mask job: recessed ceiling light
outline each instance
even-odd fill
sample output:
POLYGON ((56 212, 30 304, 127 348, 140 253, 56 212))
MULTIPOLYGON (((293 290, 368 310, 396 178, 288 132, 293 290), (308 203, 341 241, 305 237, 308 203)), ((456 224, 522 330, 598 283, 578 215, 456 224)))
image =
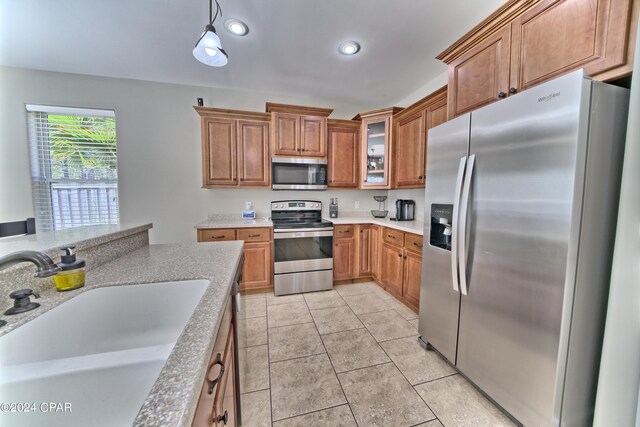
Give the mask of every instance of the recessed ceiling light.
POLYGON ((235 35, 239 36, 243 36, 247 34, 249 30, 247 25, 243 22, 237 19, 227 19, 225 22, 225 28, 230 32, 235 35))
POLYGON ((344 55, 353 55, 355 54, 360 50, 360 46, 357 42, 353 41, 345 41, 339 45, 339 52, 344 55))

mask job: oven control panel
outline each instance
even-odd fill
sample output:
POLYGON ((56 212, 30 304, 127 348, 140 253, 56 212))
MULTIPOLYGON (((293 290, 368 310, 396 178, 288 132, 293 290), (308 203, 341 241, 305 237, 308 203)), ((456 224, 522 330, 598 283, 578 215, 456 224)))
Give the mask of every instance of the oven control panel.
POLYGON ((322 202, 318 201, 308 201, 310 200, 303 201, 286 200, 282 201, 275 201, 271 203, 271 211, 304 211, 306 210, 311 211, 322 210, 322 202))

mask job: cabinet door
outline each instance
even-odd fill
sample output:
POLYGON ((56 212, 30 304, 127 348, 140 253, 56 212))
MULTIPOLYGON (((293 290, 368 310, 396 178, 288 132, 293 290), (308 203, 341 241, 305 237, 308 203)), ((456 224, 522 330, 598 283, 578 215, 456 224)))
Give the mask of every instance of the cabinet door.
POLYGON ((403 250, 387 243, 383 243, 381 247, 381 268, 380 272, 381 276, 381 281, 387 291, 397 296, 402 296, 403 268, 403 250))
POLYGON ((269 124, 266 122, 238 120, 238 154, 239 186, 263 186, 268 187, 270 183, 269 152, 269 124))
POLYGON ((358 233, 358 262, 357 277, 367 277, 372 275, 371 250, 372 225, 360 225, 358 233))
POLYGON ((382 228, 374 224, 371 228, 371 265, 372 275, 375 280, 379 280, 380 274, 380 250, 381 232, 382 228))
POLYGON ((202 143, 203 175, 203 186, 224 185, 237 185, 236 164, 236 120, 210 117, 202 119, 202 133, 204 137, 202 143))
POLYGON ((448 99, 449 119, 491 103, 508 94, 509 88, 509 78, 511 31, 509 24, 505 28, 487 38, 482 44, 461 56, 449 65, 448 88, 448 99))
POLYGON ((394 166, 395 174, 395 183, 397 188, 407 187, 416 188, 420 186, 423 182, 425 166, 426 142, 426 112, 422 110, 398 122, 396 138, 394 145, 395 155, 395 162, 394 166))
POLYGON ((362 143, 361 151, 362 155, 361 166, 363 180, 362 185, 363 188, 389 188, 389 169, 390 137, 390 116, 378 118, 369 118, 362 121, 361 133, 362 143))
POLYGON ((301 138, 300 142, 301 154, 303 156, 322 157, 326 157, 327 153, 326 146, 326 134, 327 122, 325 117, 309 116, 300 116, 300 134, 301 138))
POLYGON ((328 187, 358 188, 358 165, 360 157, 359 154, 359 131, 355 129, 341 128, 328 128, 328 187))
POLYGON ((264 243, 245 243, 244 248, 244 254, 243 277, 240 286, 241 290, 260 288, 266 288, 272 285, 272 266, 273 264, 271 252, 272 242, 266 242, 264 243))
MULTIPOLYGON (((235 377, 235 372, 230 372, 227 368, 233 365, 234 344, 232 304, 228 301, 225 307, 208 366, 202 386, 199 400, 196 409, 192 423, 192 427, 207 427, 212 425, 212 420, 217 418, 216 414, 220 405, 220 397, 226 394, 221 391, 225 386, 224 381, 229 381, 234 383, 235 377), (222 377, 216 383, 215 381, 221 373, 221 364, 224 364, 225 370, 222 377), (213 382, 213 390, 210 389, 213 382)), ((231 417, 231 412, 235 417, 235 411, 228 410, 231 417)), ((235 401, 230 401, 226 404, 235 403, 235 401)))
POLYGON ((235 380, 235 372, 236 368, 234 362, 234 356, 233 358, 235 344, 233 338, 233 330, 229 330, 229 341, 225 353, 224 361, 225 371, 224 375, 221 381, 221 385, 217 392, 214 414, 214 425, 236 427, 236 423, 235 380))
POLYGON ((347 239, 334 239, 333 263, 334 261, 333 270, 333 276, 334 280, 352 279, 354 276, 355 246, 355 238, 349 238, 347 239))
POLYGON ((426 131, 424 163, 421 170, 423 177, 422 184, 423 188, 426 184, 426 169, 428 150, 428 130, 447 121, 447 99, 445 98, 428 107, 426 114, 426 131))
POLYGON ((588 75, 593 75, 625 63, 626 43, 626 27, 631 2, 627 0, 546 0, 514 20, 512 27, 511 86, 522 90, 584 66, 588 75))
POLYGON ((300 151, 300 117, 294 114, 278 113, 272 113, 274 148, 273 155, 299 155, 300 151))
POLYGON ((404 255, 404 273, 403 290, 402 294, 406 302, 407 302, 417 310, 419 309, 421 279, 422 259, 421 255, 410 252, 405 250, 404 255))

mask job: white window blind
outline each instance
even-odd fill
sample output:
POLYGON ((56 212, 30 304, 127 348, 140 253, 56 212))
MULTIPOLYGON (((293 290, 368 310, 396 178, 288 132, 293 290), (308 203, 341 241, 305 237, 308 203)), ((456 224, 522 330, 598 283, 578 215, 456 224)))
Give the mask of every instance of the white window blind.
POLYGON ((114 111, 32 105, 28 104, 27 111, 31 157, 32 183, 37 230, 42 231, 58 230, 65 228, 99 224, 119 224, 117 168, 117 150, 115 126, 115 116, 114 111))

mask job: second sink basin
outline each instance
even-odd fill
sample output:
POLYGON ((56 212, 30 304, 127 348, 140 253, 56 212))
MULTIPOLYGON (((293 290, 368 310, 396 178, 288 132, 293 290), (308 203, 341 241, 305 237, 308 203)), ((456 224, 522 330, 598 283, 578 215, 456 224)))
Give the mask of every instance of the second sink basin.
POLYGON ((35 412, 0 412, 0 425, 65 425, 130 425, 134 419, 166 361, 177 340, 209 284, 206 280, 186 281, 107 287, 89 290, 56 307, 0 338, 0 402, 34 403, 35 412), (49 412, 50 403, 68 405, 72 411, 49 412))

